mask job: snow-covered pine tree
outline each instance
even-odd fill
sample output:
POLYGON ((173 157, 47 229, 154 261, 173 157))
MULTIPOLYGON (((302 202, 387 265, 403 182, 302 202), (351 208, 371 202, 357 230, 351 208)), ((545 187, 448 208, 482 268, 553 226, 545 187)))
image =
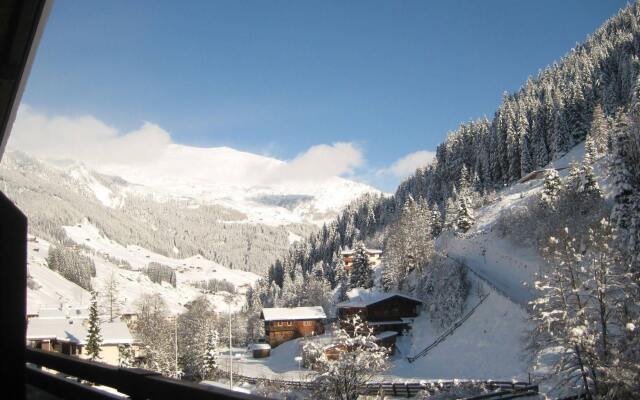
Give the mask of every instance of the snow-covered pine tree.
POLYGON ((616 226, 622 250, 628 251, 632 237, 631 226, 631 222, 633 217, 635 192, 633 186, 634 177, 629 167, 630 151, 632 147, 631 139, 629 132, 628 121, 621 117, 616 121, 616 125, 614 153, 612 159, 611 171, 613 175, 614 199, 614 205, 612 213, 613 221, 616 226))
POLYGON ((439 236, 443 229, 443 225, 442 216, 438 209, 437 204, 431 208, 431 235, 434 239, 439 236))
POLYGON ((555 169, 551 169, 546 171, 543 184, 543 188, 539 195, 540 201, 541 206, 544 207, 554 209, 558 198, 559 193, 562 188, 562 183, 558 173, 555 169))
POLYGON ((369 288, 373 287, 373 271, 369 263, 369 258, 367 254, 365 245, 361 242, 357 242, 354 248, 353 263, 352 261, 350 280, 350 288, 369 288))
POLYGON ((591 126, 588 137, 590 137, 593 143, 594 151, 596 155, 604 154, 607 149, 607 145, 609 141, 609 134, 608 125, 601 105, 597 104, 593 110, 591 126))
POLYGON ((469 202, 467 198, 463 196, 459 196, 458 201, 458 209, 456 222, 456 226, 459 231, 463 232, 467 232, 475 222, 469 202))
POLYGON ((600 189, 593 171, 593 165, 597 157, 595 145, 591 136, 588 134, 585 144, 585 153, 582 165, 582 174, 581 191, 586 195, 594 199, 598 199, 602 197, 602 192, 600 189))
POLYGON ((202 366, 203 376, 204 379, 209 379, 214 378, 218 371, 218 362, 217 364, 219 341, 219 336, 218 332, 215 328, 211 328, 207 334, 206 340, 205 353, 204 353, 202 366))
POLYGON ((97 292, 93 291, 91 293, 91 302, 90 306, 88 324, 85 351, 91 360, 95 360, 100 359, 100 355, 102 339, 100 332, 100 324, 98 312, 97 292))
POLYGON ((451 229, 455 229, 458 212, 458 196, 457 191, 454 186, 450 196, 446 199, 445 206, 445 213, 444 224, 445 228, 451 229))
POLYGON ((341 257, 334 257, 334 262, 336 274, 336 301, 338 302, 343 301, 347 299, 346 293, 348 292, 350 284, 350 279, 349 275, 345 269, 344 262, 341 257))
POLYGON ((512 181, 517 181, 520 177, 525 175, 534 170, 535 168, 533 156, 533 147, 529 133, 527 131, 528 125, 525 115, 519 116, 518 125, 521 126, 520 142, 519 143, 520 153, 518 169, 516 174, 516 167, 514 164, 514 171, 512 177, 512 181))

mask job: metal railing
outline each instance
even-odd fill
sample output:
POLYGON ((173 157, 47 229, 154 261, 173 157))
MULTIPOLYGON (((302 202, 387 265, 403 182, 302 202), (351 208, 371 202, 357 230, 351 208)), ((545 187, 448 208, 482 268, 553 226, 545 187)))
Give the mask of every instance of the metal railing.
POLYGON ((26 370, 27 384, 38 388, 46 392, 65 399, 113 399, 122 397, 97 388, 91 385, 99 385, 112 388, 132 399, 164 400, 173 399, 207 400, 216 399, 255 399, 259 397, 216 387, 164 377, 158 373, 147 370, 135 368, 121 368, 102 363, 65 355, 59 353, 27 348, 25 352, 27 361, 26 370), (48 372, 42 367, 56 372, 48 372))

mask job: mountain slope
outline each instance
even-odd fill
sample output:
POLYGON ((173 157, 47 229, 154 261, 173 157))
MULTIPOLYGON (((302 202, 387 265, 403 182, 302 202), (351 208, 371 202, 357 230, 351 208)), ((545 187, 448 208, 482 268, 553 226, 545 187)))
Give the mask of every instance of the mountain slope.
POLYGON ((143 194, 150 194, 159 199, 188 199, 200 204, 214 204, 237 210, 245 214, 249 223, 263 223, 274 225, 293 223, 309 223, 320 224, 332 218, 349 202, 365 193, 380 193, 376 189, 364 184, 334 176, 315 181, 307 181, 288 175, 288 167, 283 161, 226 147, 212 148, 201 148, 172 144, 166 147, 160 156, 148 163, 117 164, 101 165, 95 168, 106 174, 120 177, 133 184, 126 191, 143 194))

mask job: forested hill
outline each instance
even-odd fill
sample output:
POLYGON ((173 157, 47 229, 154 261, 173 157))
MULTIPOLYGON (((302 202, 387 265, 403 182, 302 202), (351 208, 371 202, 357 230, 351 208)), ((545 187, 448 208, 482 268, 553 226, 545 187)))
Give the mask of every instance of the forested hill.
POLYGON ((424 202, 445 221, 449 199, 455 198, 461 181, 466 181, 481 198, 489 198, 497 189, 516 182, 523 176, 562 156, 591 132, 600 145, 611 149, 616 124, 622 125, 628 114, 640 69, 640 2, 628 6, 606 22, 582 44, 575 47, 558 62, 541 71, 536 78, 530 77, 519 91, 506 95, 491 120, 484 118, 463 124, 438 147, 435 162, 423 168, 400 184, 394 196, 387 198, 379 196, 365 196, 348 206, 337 219, 306 240, 295 244, 283 260, 278 260, 270 269, 269 280, 282 285, 283 271, 293 273, 297 265, 304 271, 309 271, 320 262, 331 282, 333 266, 332 261, 341 247, 351 247, 356 240, 379 242, 386 226, 397 217, 398 211, 409 197, 424 202))

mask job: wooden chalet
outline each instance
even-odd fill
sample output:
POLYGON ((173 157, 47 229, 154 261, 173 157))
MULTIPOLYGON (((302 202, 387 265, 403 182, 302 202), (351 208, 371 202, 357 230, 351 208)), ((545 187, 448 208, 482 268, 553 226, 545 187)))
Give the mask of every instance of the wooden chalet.
POLYGON ((326 314, 320 305, 315 307, 275 308, 264 308, 261 313, 260 317, 264 320, 266 341, 273 348, 287 341, 300 337, 310 336, 324 333, 324 322, 326 318, 326 314))
POLYGON ((409 330, 414 319, 419 313, 419 308, 423 302, 416 298, 404 294, 392 292, 388 293, 372 293, 368 291, 359 291, 358 294, 352 297, 348 300, 337 304, 337 311, 338 317, 341 321, 345 321, 355 314, 359 315, 374 331, 374 333, 379 334, 386 331, 396 332, 400 334, 405 330, 409 330))

